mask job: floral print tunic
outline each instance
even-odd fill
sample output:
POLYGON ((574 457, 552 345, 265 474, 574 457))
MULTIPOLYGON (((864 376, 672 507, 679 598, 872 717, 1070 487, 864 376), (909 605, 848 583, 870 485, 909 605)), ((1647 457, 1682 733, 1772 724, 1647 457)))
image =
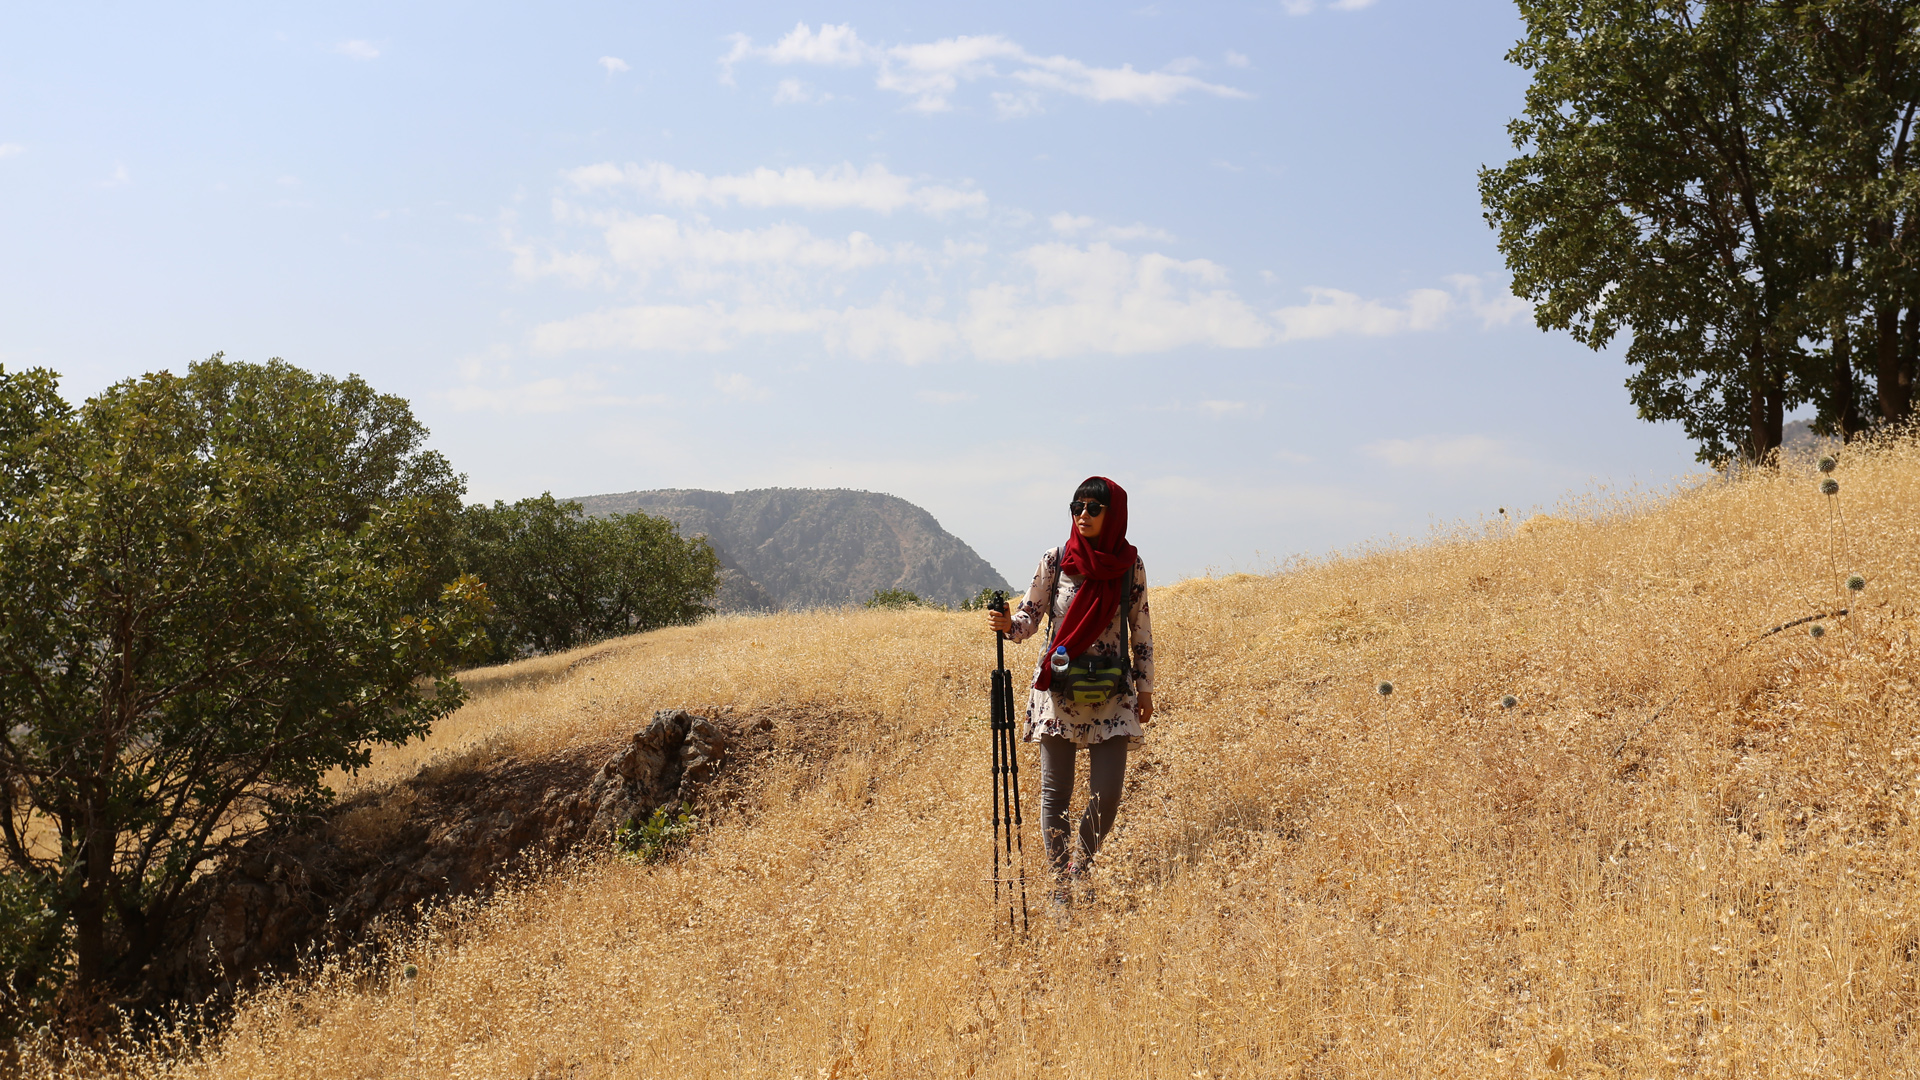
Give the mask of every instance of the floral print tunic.
MULTIPOLYGON (((1146 579, 1143 562, 1137 559, 1132 574, 1129 637, 1133 693, 1119 695, 1099 705, 1074 703, 1048 691, 1030 690, 1023 737, 1027 741, 1036 742, 1044 735, 1055 735, 1083 746, 1126 735, 1137 742, 1145 736, 1137 714, 1137 693, 1152 692, 1154 662, 1146 579)), ((1055 627, 1064 617, 1084 577, 1061 572, 1061 548, 1054 548, 1044 553, 1026 597, 1012 617, 1011 641, 1021 642, 1039 630, 1043 618, 1050 618, 1055 627)), ((1117 610, 1112 621, 1087 651, 1112 659, 1120 654, 1121 611, 1117 610)), ((1048 662, 1052 644, 1041 652, 1040 665, 1048 662)), ((1034 679, 1039 678, 1040 666, 1036 665, 1034 679)))

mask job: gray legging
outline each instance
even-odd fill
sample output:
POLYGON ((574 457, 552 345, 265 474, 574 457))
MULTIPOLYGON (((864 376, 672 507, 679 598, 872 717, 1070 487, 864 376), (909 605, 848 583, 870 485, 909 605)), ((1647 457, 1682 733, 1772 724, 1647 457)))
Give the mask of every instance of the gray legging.
MULTIPOLYGON (((1114 823, 1122 792, 1129 738, 1118 735, 1088 746, 1090 800, 1079 822, 1079 848, 1083 865, 1097 854, 1114 823)), ((1069 808, 1074 796, 1076 743, 1058 736, 1042 735, 1040 745, 1042 773, 1041 794, 1043 834, 1050 864, 1057 875, 1068 870, 1070 852, 1067 844, 1069 808)))

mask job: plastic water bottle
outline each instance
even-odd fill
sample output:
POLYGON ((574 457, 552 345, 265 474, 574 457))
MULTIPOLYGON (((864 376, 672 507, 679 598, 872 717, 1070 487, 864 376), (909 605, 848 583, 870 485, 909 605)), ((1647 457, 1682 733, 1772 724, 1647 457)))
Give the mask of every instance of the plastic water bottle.
POLYGON ((1050 660, 1051 671, 1056 675, 1063 674, 1071 663, 1064 647, 1056 647, 1050 660))

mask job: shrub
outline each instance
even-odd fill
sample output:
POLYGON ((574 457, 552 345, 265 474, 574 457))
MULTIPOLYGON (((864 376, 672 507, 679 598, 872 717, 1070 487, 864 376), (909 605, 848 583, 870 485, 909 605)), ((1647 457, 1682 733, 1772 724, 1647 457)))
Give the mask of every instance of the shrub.
POLYGON ((864 606, 871 609, 884 608, 935 607, 943 606, 924 600, 911 590, 893 588, 875 590, 871 597, 865 602, 864 606))
POLYGON ((649 864, 665 861, 686 844, 698 831, 702 821, 685 806, 670 817, 665 807, 656 809, 646 822, 630 820, 616 828, 614 837, 615 849, 623 854, 649 864))

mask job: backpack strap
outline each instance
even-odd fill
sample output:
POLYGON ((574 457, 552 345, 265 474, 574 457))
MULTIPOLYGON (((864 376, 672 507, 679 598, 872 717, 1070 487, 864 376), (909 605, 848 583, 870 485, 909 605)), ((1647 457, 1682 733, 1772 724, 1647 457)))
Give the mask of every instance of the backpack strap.
MULTIPOLYGON (((1119 610, 1121 625, 1121 635, 1119 661, 1126 674, 1129 690, 1132 684, 1132 668, 1130 646, 1130 617, 1134 579, 1134 568, 1129 568, 1124 575, 1123 596, 1119 610)), ((1055 549, 1053 582, 1049 594, 1048 620, 1049 628, 1042 663, 1047 663, 1053 651, 1053 639, 1058 625, 1053 613, 1057 598, 1063 549, 1055 549)))

